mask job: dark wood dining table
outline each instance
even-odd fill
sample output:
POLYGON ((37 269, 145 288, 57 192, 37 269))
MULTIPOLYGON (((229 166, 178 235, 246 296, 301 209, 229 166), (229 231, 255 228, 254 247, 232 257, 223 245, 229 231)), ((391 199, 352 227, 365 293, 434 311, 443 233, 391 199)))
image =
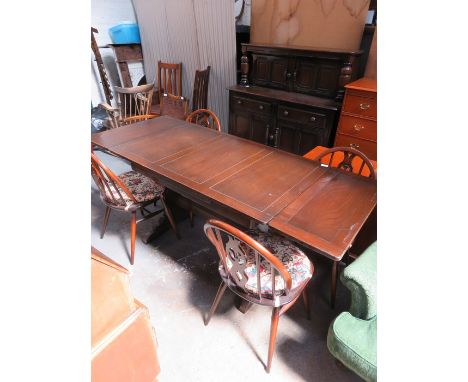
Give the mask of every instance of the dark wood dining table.
POLYGON ((376 181, 320 165, 316 162, 296 155, 235 136, 164 116, 92 135, 92 143, 105 149, 131 162, 133 168, 151 177, 195 205, 207 211, 212 211, 214 216, 223 216, 235 222, 261 223, 303 245, 333 260, 336 279, 336 265, 351 246, 356 236, 368 217, 377 206, 377 186, 376 181))

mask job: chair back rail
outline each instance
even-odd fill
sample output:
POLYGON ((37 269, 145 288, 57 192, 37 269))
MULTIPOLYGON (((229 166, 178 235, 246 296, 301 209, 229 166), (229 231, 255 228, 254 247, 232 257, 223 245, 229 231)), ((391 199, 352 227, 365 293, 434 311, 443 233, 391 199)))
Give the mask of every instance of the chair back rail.
POLYGON ((204 70, 196 70, 193 90, 193 94, 192 101, 193 101, 192 110, 193 111, 200 109, 207 109, 208 88, 210 71, 211 67, 209 66, 204 70))
POLYGON ((104 165, 96 155, 92 151, 91 156, 91 173, 94 180, 99 189, 102 199, 110 205, 121 208, 126 207, 127 203, 121 191, 126 194, 129 199, 135 203, 138 203, 133 195, 124 184, 108 167, 104 165))
POLYGON ((178 119, 185 120, 187 116, 188 112, 188 100, 184 97, 172 95, 173 94, 164 93, 161 98, 161 116, 167 115, 178 119))
POLYGON ((160 101, 161 97, 164 93, 171 94, 177 96, 182 96, 182 63, 169 63, 158 61, 158 67, 157 71, 158 75, 158 91, 160 101))
POLYGON ((219 131, 221 131, 221 125, 219 119, 214 112, 208 109, 199 109, 194 111, 187 117, 186 121, 190 123, 198 124, 198 125, 206 127, 219 131))
POLYGON ((285 288, 282 296, 287 296, 291 290, 292 284, 292 279, 282 262, 267 249, 248 235, 236 228, 224 222, 214 219, 210 219, 204 226, 205 233, 208 238, 215 247, 220 258, 223 269, 228 279, 228 285, 234 286, 244 294, 254 298, 259 303, 265 305, 274 305, 277 296, 276 289, 276 276, 278 274, 283 279, 285 288), (262 293, 260 271, 261 267, 270 267, 271 273, 272 290, 271 297, 262 293), (248 280, 245 271, 248 266, 253 266, 246 260, 253 255, 256 273, 256 293, 246 289, 246 284, 248 280))
POLYGON ((354 148, 350 147, 334 147, 323 151, 315 158, 320 164, 324 164, 328 166, 333 166, 341 170, 362 176, 363 170, 367 168, 369 173, 368 177, 372 179, 376 179, 376 175, 375 170, 372 164, 365 154, 354 148), (333 160, 336 154, 340 153, 343 156, 343 160, 336 165, 333 164, 333 160))
POLYGON ((109 105, 104 103, 99 105, 106 110, 111 122, 112 128, 115 128, 124 125, 129 124, 129 118, 141 115, 149 115, 154 89, 154 84, 147 84, 128 88, 114 87, 117 104, 117 108, 113 108, 109 105))

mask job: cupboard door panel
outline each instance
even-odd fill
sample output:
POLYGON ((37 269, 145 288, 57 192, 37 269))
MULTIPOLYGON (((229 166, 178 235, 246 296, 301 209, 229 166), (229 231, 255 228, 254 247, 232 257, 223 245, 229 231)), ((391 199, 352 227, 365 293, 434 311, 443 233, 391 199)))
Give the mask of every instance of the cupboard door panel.
POLYGON ((248 113, 235 112, 231 112, 230 117, 229 133, 243 138, 250 139, 250 114, 248 113))
POLYGON ((282 121, 277 121, 277 129, 276 134, 277 148, 293 153, 296 153, 297 149, 296 150, 297 144, 297 128, 293 125, 291 125, 282 121))
POLYGON ((251 114, 251 130, 250 139, 257 142, 267 145, 269 144, 269 138, 272 123, 270 118, 259 115, 251 114))
POLYGON ((288 58, 279 57, 264 55, 253 55, 253 71, 252 80, 255 85, 281 89, 286 89, 288 85, 287 81, 288 65, 288 58))

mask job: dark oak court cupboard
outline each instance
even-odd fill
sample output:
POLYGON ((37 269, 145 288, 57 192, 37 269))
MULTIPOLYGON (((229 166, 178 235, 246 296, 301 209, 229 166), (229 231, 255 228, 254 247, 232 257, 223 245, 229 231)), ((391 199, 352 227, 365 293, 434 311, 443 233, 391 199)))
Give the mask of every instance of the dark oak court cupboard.
POLYGON ((355 77, 356 60, 362 51, 345 51, 257 44, 242 44, 241 73, 240 84, 229 88, 230 115, 229 122, 229 133, 300 155, 305 154, 317 145, 330 146, 333 140, 344 91, 344 86, 355 77))

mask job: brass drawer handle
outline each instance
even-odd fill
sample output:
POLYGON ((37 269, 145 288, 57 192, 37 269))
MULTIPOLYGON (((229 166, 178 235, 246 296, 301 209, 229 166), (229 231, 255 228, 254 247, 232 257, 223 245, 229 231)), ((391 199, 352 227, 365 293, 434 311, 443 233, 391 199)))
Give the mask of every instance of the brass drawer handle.
POLYGON ((241 100, 237 100, 237 104, 241 105, 242 103, 242 101, 241 100))
POLYGON ((259 105, 259 109, 262 110, 264 109, 264 106, 263 105, 259 105))
POLYGON ((360 103, 360 109, 362 110, 366 110, 370 108, 370 105, 366 103, 360 103))
POLYGON ((352 148, 358 149, 360 146, 357 144, 351 143, 349 146, 352 148))
POLYGON ((310 116, 310 121, 313 122, 316 120, 316 117, 312 116, 311 118, 310 116))
POLYGON ((359 124, 354 124, 353 126, 354 130, 358 132, 364 129, 364 126, 359 124))
POLYGON ((284 110, 283 114, 286 116, 290 115, 288 114, 290 113, 286 110, 284 110))

